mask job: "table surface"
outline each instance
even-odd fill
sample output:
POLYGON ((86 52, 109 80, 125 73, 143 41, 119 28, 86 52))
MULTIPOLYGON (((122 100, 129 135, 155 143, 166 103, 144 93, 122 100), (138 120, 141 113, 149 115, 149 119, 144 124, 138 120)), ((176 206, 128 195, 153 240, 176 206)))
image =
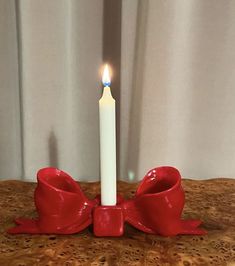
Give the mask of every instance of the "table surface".
MULTIPOLYGON (((13 225, 13 218, 18 217, 35 217, 36 213, 33 201, 33 194, 36 184, 19 181, 0 181, 0 265, 6 266, 13 265, 114 265, 208 265, 235 265, 235 179, 216 179, 199 181, 183 179, 182 183, 186 197, 186 202, 183 214, 184 218, 201 218, 204 222, 203 226, 208 232, 207 236, 177 236, 172 238, 146 234, 126 225, 124 237, 116 238, 112 237, 100 238, 94 237, 90 229, 85 230, 78 234, 65 236, 61 235, 9 235, 4 231, 13 225)), ((125 183, 120 181, 118 185, 119 193, 127 198, 132 197, 138 184, 125 183)), ((99 183, 82 183, 81 186, 87 196, 92 198, 99 193, 99 183)))

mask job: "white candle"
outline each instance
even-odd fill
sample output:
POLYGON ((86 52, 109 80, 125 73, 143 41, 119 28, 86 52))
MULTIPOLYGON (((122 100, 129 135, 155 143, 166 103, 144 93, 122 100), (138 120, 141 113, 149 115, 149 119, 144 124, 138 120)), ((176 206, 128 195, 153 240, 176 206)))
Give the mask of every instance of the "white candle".
POLYGON ((99 108, 100 130, 100 156, 101 178, 101 204, 107 206, 116 205, 116 136, 115 113, 115 101, 112 96, 110 88, 111 81, 109 73, 108 65, 105 65, 102 80, 104 87, 103 94, 99 102, 99 108))

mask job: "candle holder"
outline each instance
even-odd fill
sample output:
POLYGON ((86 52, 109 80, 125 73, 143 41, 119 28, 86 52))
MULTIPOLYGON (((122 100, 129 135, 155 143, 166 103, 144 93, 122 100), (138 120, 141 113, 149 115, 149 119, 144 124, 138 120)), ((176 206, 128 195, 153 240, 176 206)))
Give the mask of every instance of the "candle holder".
POLYGON ((26 233, 33 234, 74 234, 81 231, 93 223, 93 231, 95 236, 121 236, 124 232, 124 226, 125 222, 146 233, 157 234, 164 236, 174 236, 180 234, 188 234, 197 235, 206 234, 205 230, 198 228, 201 223, 201 220, 182 220, 181 217, 185 201, 183 189, 181 185, 181 176, 178 170, 172 167, 164 167, 154 168, 147 173, 140 184, 133 198, 127 200, 117 195, 117 206, 100 206, 100 195, 96 196, 93 200, 88 199, 81 189, 79 183, 75 182, 67 173, 55 168, 45 168, 38 171, 37 176, 38 183, 34 195, 35 204, 38 214, 38 218, 34 219, 29 219, 21 218, 15 219, 17 226, 7 230, 12 234, 26 233))

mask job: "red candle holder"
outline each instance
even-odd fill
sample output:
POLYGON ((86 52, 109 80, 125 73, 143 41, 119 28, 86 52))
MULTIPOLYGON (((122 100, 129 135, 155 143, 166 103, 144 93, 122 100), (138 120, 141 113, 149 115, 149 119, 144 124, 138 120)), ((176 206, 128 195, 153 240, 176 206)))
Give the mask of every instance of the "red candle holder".
POLYGON ((143 179, 138 188, 135 195, 132 199, 126 200, 119 196, 118 197, 116 206, 101 206, 99 194, 95 199, 91 200, 87 198, 81 189, 78 183, 73 180, 67 173, 55 168, 46 168, 39 170, 37 177, 38 183, 35 190, 34 199, 38 215, 38 219, 29 219, 21 218, 15 219, 17 226, 7 230, 12 234, 26 233, 33 234, 72 234, 80 232, 91 224, 93 224, 93 231, 96 236, 121 236, 124 232, 124 226, 125 222, 146 233, 157 234, 164 236, 174 236, 180 234, 188 234, 197 235, 206 234, 205 230, 198 228, 201 223, 201 220, 182 220, 181 217, 185 201, 184 194, 181 184, 181 177, 179 171, 172 167, 164 167, 151 169, 143 179))

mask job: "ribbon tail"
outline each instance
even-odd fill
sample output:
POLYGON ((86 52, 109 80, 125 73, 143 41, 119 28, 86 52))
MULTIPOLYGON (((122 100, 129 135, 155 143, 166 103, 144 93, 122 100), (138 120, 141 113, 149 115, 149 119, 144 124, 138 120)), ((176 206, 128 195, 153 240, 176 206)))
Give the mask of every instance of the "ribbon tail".
POLYGON ((8 229, 7 232, 11 234, 18 234, 25 233, 36 234, 40 233, 39 229, 37 225, 37 220, 31 219, 17 218, 19 219, 15 219, 16 226, 8 229))
POLYGON ((198 235, 204 235, 208 232, 203 229, 197 227, 200 225, 201 225, 202 221, 198 220, 181 220, 181 232, 180 230, 179 234, 183 234, 198 235))
POLYGON ((62 228, 62 229, 57 231, 56 234, 73 234, 78 233, 87 228, 92 222, 91 218, 90 218, 85 221, 86 222, 81 223, 75 222, 74 224, 67 226, 69 227, 62 228))
POLYGON ((153 234, 156 232, 154 231, 146 225, 144 220, 142 216, 141 210, 138 209, 137 205, 134 200, 129 200, 122 203, 122 204, 124 212, 125 221, 133 226, 138 229, 146 233, 153 234))
POLYGON ((77 221, 70 225, 64 227, 60 229, 58 228, 48 229, 44 228, 40 228, 39 224, 39 220, 33 219, 32 219, 19 218, 15 219, 16 226, 8 229, 7 232, 10 234, 21 234, 25 233, 34 234, 71 234, 78 233, 86 228, 92 223, 91 219, 88 219, 82 223, 82 224, 77 221))

